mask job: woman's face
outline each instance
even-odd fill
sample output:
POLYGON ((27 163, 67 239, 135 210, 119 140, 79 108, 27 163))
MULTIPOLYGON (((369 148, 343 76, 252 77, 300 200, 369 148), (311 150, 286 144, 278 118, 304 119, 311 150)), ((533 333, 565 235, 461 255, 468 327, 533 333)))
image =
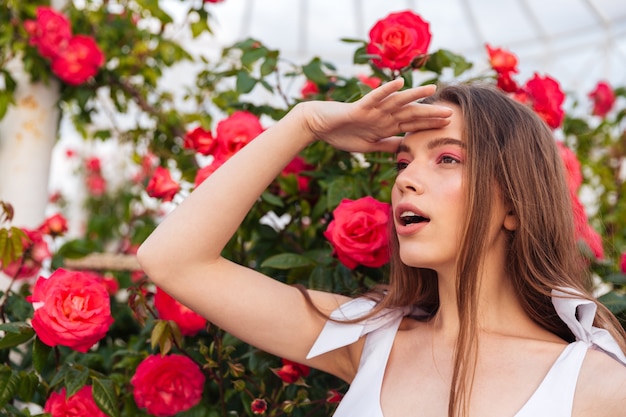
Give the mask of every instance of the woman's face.
POLYGON ((466 145, 462 137, 463 122, 460 107, 446 103, 453 111, 450 124, 443 128, 416 132, 407 135, 398 149, 396 160, 398 173, 392 192, 392 202, 395 228, 398 236, 401 260, 408 266, 433 269, 439 272, 454 271, 465 214, 465 203, 464 174, 466 158, 466 145))

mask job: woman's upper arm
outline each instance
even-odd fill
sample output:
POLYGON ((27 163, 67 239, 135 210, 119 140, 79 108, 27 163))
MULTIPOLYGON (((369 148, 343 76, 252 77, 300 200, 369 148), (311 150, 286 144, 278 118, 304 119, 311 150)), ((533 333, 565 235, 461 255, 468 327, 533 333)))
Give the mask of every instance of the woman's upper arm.
MULTIPOLYGON (((149 277, 161 288, 183 304, 206 318, 211 322, 249 344, 275 355, 308 365, 335 375, 346 380, 351 380, 358 359, 352 358, 354 349, 349 347, 339 349, 309 360, 304 359, 327 321, 310 304, 298 288, 281 283, 254 270, 241 266, 222 257, 210 264, 190 266, 175 272, 176 276, 145 270, 149 277)), ((327 315, 349 299, 339 295, 316 291, 309 291, 310 299, 320 311, 327 315)))

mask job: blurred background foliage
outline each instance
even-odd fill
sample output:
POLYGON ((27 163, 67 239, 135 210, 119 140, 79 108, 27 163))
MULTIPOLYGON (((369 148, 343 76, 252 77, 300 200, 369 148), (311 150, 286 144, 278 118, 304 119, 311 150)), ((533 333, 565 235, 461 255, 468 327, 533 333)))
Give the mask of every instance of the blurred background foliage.
MULTIPOLYGON (((266 400, 266 415, 329 416, 346 384, 332 377, 315 371, 289 383, 276 372, 284 366, 281 360, 247 345, 209 324, 195 334, 182 336, 179 323, 162 318, 154 305, 156 289, 133 263, 71 264, 92 255, 106 253, 131 259, 138 246, 168 211, 193 189, 199 170, 210 165, 211 159, 185 146, 185 136, 196 126, 214 132, 218 123, 241 109, 257 116, 265 129, 301 100, 355 101, 372 88, 362 77, 374 77, 381 82, 403 76, 408 86, 449 80, 496 80, 496 72, 475 74, 469 61, 447 50, 430 51, 430 57, 421 57, 418 65, 394 71, 374 66, 366 52, 366 40, 344 40, 355 45, 353 73, 339 73, 333 64, 318 56, 300 65, 283 59, 279 51, 254 39, 244 39, 224 49, 218 59, 187 50, 185 45, 171 39, 172 18, 155 0, 86 1, 63 4, 62 9, 75 32, 95 38, 107 61, 93 77, 78 85, 60 84, 59 107, 85 141, 108 142, 121 146, 116 158, 125 158, 128 169, 109 179, 96 154, 67 156, 84 159, 79 173, 88 192, 84 203, 85 223, 79 232, 46 236, 52 257, 43 264, 43 274, 61 267, 90 269, 117 284, 110 297, 114 322, 105 338, 85 354, 62 346, 46 347, 29 324, 34 309, 27 300, 34 277, 11 279, 9 287, 0 289, 0 331, 0 415, 26 416, 40 413, 50 393, 65 388, 68 396, 91 384, 97 405, 109 416, 149 416, 134 403, 130 380, 139 363, 151 353, 184 353, 200 364, 207 377, 202 401, 180 416, 225 416, 262 414, 251 407, 254 399, 266 400), (158 199, 146 191, 157 166, 168 168, 180 187, 170 201, 158 199), (187 87, 172 89, 166 83, 168 71, 185 64, 187 69, 176 73, 193 80, 187 87)), ((354 155, 334 150, 319 142, 301 152, 303 164, 297 171, 279 176, 262 196, 225 249, 223 256, 256 269, 287 283, 353 295, 385 280, 387 267, 349 269, 333 257, 333 249, 323 235, 335 209, 343 198, 356 199, 369 195, 387 203, 395 174, 390 154, 354 155)), ((590 114, 589 97, 571 97, 562 128, 556 133, 577 156, 581 167, 590 223, 603 239, 604 257, 598 260, 583 243, 581 247, 588 255, 600 298, 626 325, 626 279, 622 255, 626 247, 625 133, 624 128, 626 89, 616 87, 617 106, 603 118, 590 114)), ((17 82, 9 68, 17 59, 33 82, 47 84, 55 77, 48 63, 30 43, 24 22, 35 18, 37 5, 48 6, 46 1, 0 0, 2 17, 0 27, 0 117, 13 105, 17 82)), ((0 243, 3 265, 25 258, 28 247, 19 228, 11 224, 10 202, 5 203, 0 243)), ((191 39, 211 35, 211 2, 184 1, 189 21, 184 27, 191 39)), ((50 210, 63 213, 72 195, 53 195, 50 210)))

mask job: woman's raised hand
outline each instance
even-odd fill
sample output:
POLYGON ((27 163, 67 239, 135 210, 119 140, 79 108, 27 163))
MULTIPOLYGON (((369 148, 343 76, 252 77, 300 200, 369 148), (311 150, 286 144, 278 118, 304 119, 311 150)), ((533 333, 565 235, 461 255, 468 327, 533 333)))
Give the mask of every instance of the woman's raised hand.
POLYGON ((307 125, 315 139, 322 140, 339 149, 352 152, 371 152, 376 151, 395 152, 401 140, 400 133, 443 127, 448 124, 452 110, 444 106, 418 103, 417 100, 432 95, 435 91, 435 86, 431 85, 417 87, 401 91, 404 81, 400 78, 389 82, 373 90, 354 103, 328 102, 329 101, 307 102, 300 104, 307 125))

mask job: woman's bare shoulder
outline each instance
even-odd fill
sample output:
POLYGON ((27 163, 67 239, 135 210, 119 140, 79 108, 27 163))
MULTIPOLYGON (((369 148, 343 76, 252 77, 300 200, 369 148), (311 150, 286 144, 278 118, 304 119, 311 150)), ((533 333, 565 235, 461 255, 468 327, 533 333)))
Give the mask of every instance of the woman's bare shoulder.
POLYGON ((626 366, 601 351, 589 349, 583 364, 579 378, 574 406, 573 417, 584 417, 588 416, 599 417, 623 417, 626 413, 626 366))

